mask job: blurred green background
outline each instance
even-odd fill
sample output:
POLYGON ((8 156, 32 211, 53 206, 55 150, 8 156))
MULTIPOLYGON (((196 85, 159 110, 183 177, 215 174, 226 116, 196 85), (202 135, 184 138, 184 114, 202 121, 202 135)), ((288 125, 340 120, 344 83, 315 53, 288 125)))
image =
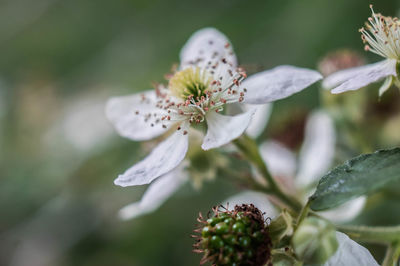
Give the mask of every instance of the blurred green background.
MULTIPOLYGON (((164 204, 157 212, 126 222, 119 221, 115 213, 123 206, 139 199, 146 187, 117 187, 112 183, 115 177, 148 153, 149 147, 118 136, 104 117, 104 104, 108 97, 150 89, 153 81, 161 82, 173 63, 177 63, 180 48, 194 31, 207 26, 216 27, 230 38, 241 63, 252 72, 284 64, 289 64, 316 69, 319 60, 330 51, 340 48, 352 48, 366 56, 370 62, 379 60, 376 55, 364 53, 358 30, 370 14, 367 0, 296 0, 264 1, 208 0, 203 1, 93 0, 1 0, 0 5, 0 265, 147 265, 197 265, 201 256, 192 253, 190 235, 199 211, 205 212, 212 206, 239 190, 236 186, 221 178, 205 184, 202 190, 195 190, 188 184, 164 204)), ((319 106, 319 86, 315 85, 305 91, 275 104, 271 122, 261 140, 274 134, 283 124, 281 117, 287 117, 291 110, 309 110, 319 106)), ((398 0, 384 0, 375 2, 374 9, 388 15, 396 15, 400 7, 398 0)), ((391 213, 391 217, 377 216, 371 208, 372 215, 359 222, 364 223, 374 217, 373 223, 398 223, 400 214, 391 213)), ((399 207, 399 200, 388 203, 386 212, 399 207)))

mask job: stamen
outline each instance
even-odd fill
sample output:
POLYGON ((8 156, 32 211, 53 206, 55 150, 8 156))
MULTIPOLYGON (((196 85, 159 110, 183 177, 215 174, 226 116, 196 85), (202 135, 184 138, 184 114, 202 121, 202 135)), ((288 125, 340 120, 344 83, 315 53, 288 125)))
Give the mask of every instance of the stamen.
POLYGON ((363 48, 367 51, 370 51, 381 56, 386 58, 400 60, 400 23, 396 17, 387 17, 380 14, 374 12, 372 5, 370 5, 372 13, 372 17, 369 17, 366 25, 359 30, 362 33, 361 38, 364 43, 369 43, 363 48))
MULTIPOLYGON (((224 105, 229 103, 242 102, 247 90, 240 87, 242 80, 247 76, 243 69, 235 69, 231 63, 224 58, 216 60, 212 60, 203 68, 192 66, 175 73, 170 79, 168 88, 163 87, 162 85, 156 84, 156 107, 163 111, 163 115, 159 115, 155 120, 149 120, 158 114, 149 114, 145 116, 145 120, 154 126, 162 121, 166 121, 177 122, 186 120, 190 123, 202 123, 205 119, 206 113, 212 111, 219 112, 223 111, 224 105)), ((147 101, 146 97, 142 94, 142 100, 147 101)), ((168 126, 162 124, 163 129, 168 126)), ((178 126, 177 130, 182 129, 178 126)))

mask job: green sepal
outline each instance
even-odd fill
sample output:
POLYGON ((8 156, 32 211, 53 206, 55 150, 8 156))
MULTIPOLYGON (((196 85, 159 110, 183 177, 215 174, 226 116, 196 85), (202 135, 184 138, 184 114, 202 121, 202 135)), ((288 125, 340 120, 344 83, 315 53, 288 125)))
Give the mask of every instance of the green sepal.
POLYGON ((292 216, 286 211, 288 210, 283 210, 279 216, 270 223, 269 228, 269 233, 274 246, 277 246, 285 237, 289 237, 293 234, 294 230, 294 220, 292 216))
POLYGON ((322 264, 328 260, 336 251, 339 245, 336 236, 336 231, 334 226, 325 220, 314 217, 308 217, 302 221, 296 230, 292 238, 292 245, 294 252, 299 259, 308 264, 322 264))
POLYGON ((294 256, 294 255, 289 252, 282 250, 272 250, 272 265, 277 266, 299 266, 303 265, 303 263, 297 260, 294 256))

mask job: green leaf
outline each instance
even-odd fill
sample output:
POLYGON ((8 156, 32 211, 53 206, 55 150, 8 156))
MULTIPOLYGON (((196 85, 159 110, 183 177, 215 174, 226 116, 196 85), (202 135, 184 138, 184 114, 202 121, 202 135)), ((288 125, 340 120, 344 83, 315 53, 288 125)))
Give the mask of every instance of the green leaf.
POLYGON ((316 191, 309 199, 311 210, 318 211, 333 208, 359 196, 378 190, 396 181, 400 181, 400 148, 385 150, 380 150, 370 154, 361 155, 352 159, 337 167, 321 178, 316 191))

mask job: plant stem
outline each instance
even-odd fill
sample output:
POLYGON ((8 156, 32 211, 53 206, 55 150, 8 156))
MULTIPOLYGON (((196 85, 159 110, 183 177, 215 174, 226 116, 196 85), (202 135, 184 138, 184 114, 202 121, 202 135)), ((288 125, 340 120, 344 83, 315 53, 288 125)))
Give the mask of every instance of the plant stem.
POLYGON ((267 193, 274 195, 278 198, 288 206, 297 212, 301 210, 301 204, 294 198, 284 193, 272 177, 269 172, 267 167, 264 162, 261 156, 257 145, 254 140, 246 135, 244 135, 233 142, 236 146, 245 156, 248 160, 252 162, 268 183, 267 193))
POLYGON ((390 244, 400 242, 400 226, 381 227, 359 226, 337 226, 338 230, 347 234, 355 240, 363 241, 373 243, 381 243, 390 244))
POLYGON ((298 217, 296 224, 296 229, 302 221, 306 218, 309 212, 309 207, 311 203, 308 201, 307 203, 302 209, 298 217))
POLYGON ((382 266, 397 266, 400 258, 400 243, 396 243, 398 244, 394 244, 388 247, 382 266))
POLYGON ((239 183, 241 185, 248 187, 253 190, 267 193, 271 193, 270 189, 267 187, 263 186, 254 180, 251 176, 247 175, 239 174, 235 171, 225 168, 220 168, 222 169, 218 169, 225 175, 223 176, 227 176, 232 180, 239 183))

